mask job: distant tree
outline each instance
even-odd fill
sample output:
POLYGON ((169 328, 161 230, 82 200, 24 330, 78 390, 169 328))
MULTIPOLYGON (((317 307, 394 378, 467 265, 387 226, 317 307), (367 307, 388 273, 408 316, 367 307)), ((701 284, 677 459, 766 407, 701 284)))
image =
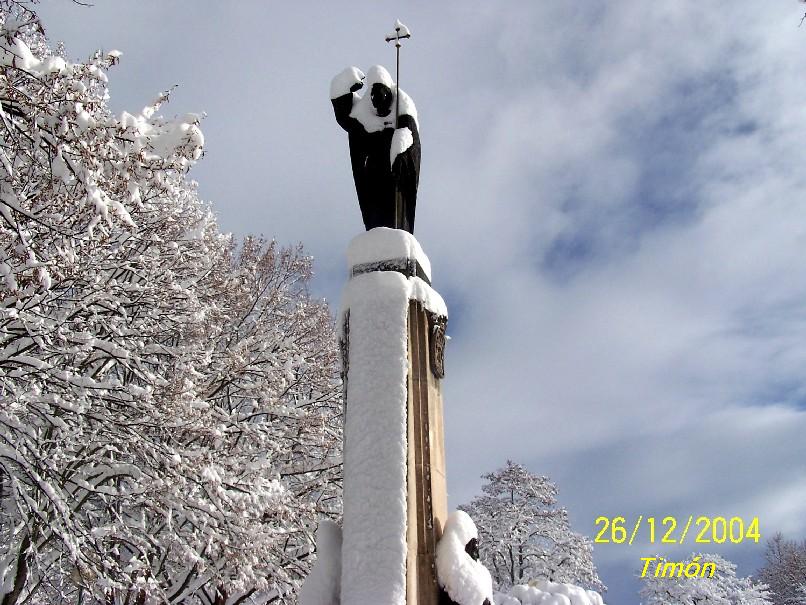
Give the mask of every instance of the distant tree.
POLYGON ((601 591, 606 589, 598 576, 592 557, 592 546, 590 540, 571 530, 566 509, 557 506, 557 488, 547 477, 534 475, 521 465, 508 461, 506 467, 482 476, 487 482, 482 486, 483 495, 475 498, 468 504, 459 507, 471 516, 479 531, 481 561, 487 566, 500 590, 505 591, 514 585, 536 580, 571 583, 601 591))
POLYGON ((806 540, 798 542, 785 539, 782 534, 778 533, 768 540, 765 553, 765 563, 757 574, 760 580, 769 585, 773 603, 777 605, 798 605, 803 594, 799 592, 799 588, 806 583, 806 540))
POLYGON ((240 246, 222 233, 185 173, 202 154, 203 138, 195 113, 168 120, 157 114, 167 94, 136 114, 112 115, 108 107, 107 72, 120 53, 97 53, 85 63, 71 63, 49 47, 35 14, 22 2, 0 0, 0 493, 0 605, 83 603, 142 605, 153 602, 218 605, 252 602, 292 602, 295 589, 307 572, 312 533, 319 514, 338 515, 340 410, 335 341, 327 308, 307 295, 312 261, 301 252, 249 238, 240 246))
POLYGON ((715 563, 716 571, 713 577, 655 577, 652 568, 643 578, 644 584, 640 591, 643 605, 768 605, 772 603, 766 585, 754 582, 750 577, 741 578, 737 577, 735 564, 715 554, 699 554, 693 553, 689 561, 699 556, 698 564, 710 562, 715 563))

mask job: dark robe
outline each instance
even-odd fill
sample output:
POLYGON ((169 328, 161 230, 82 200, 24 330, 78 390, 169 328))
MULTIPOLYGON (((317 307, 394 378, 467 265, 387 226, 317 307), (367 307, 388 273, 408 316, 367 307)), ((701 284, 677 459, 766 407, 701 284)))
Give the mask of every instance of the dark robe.
POLYGON ((390 167, 390 148, 394 129, 390 127, 378 132, 368 133, 357 119, 349 116, 358 97, 351 92, 331 100, 337 121, 348 133, 351 161, 356 190, 364 224, 367 230, 380 226, 403 229, 413 234, 421 152, 419 135, 416 123, 411 115, 399 115, 398 128, 408 127, 414 140, 411 146, 395 158, 394 164, 390 167), (401 214, 396 222, 396 197, 400 198, 401 214))

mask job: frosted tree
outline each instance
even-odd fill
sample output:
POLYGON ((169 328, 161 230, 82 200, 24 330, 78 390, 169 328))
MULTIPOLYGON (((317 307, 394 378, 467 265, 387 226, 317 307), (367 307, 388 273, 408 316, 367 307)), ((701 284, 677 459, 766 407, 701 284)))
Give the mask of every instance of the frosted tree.
MULTIPOLYGON (((319 515, 337 516, 340 508, 341 449, 341 388, 337 377, 338 355, 331 317, 325 305, 309 299, 306 285, 311 276, 311 258, 303 255, 301 248, 283 249, 254 238, 246 238, 239 250, 230 249, 229 268, 216 278, 209 293, 212 352, 203 382, 204 400, 217 415, 215 430, 206 437, 210 467, 196 471, 202 484, 209 473, 222 499, 216 506, 231 513, 221 526, 227 530, 227 539, 216 555, 217 574, 175 563, 182 573, 169 572, 166 577, 180 577, 187 586, 206 582, 189 593, 205 603, 239 603, 248 595, 256 600, 293 601, 293 592, 310 569, 308 560, 319 515), (267 503, 263 506, 254 500, 260 483, 265 484, 267 503), (197 579, 187 582, 188 571, 197 579), (243 553, 251 551, 245 565, 243 553)), ((174 510, 176 518, 185 518, 185 513, 174 510)), ((173 601, 183 602, 180 592, 173 601)), ((185 479, 194 472, 184 470, 185 479)), ((189 441, 192 450, 198 445, 189 441)))
POLYGON ((0 400, 0 603, 227 603, 289 600, 304 573, 318 514, 337 514, 340 428, 335 344, 326 307, 310 299, 304 287, 310 276, 310 258, 249 238, 240 249, 222 234, 185 173, 201 155, 204 140, 195 113, 168 120, 158 114, 166 94, 138 113, 113 116, 107 108, 107 72, 121 54, 99 52, 84 63, 72 63, 49 48, 35 14, 21 3, 0 2, 0 400))
POLYGON ((765 553, 765 563, 758 572, 759 579, 770 587, 773 604, 778 605, 798 605, 803 596, 798 591, 799 586, 806 584, 806 541, 798 542, 786 539, 779 533, 768 540, 765 553))
POLYGON ((698 563, 714 563, 716 571, 713 576, 697 577, 654 577, 651 568, 644 578, 644 584, 639 592, 644 605, 771 605, 768 589, 765 584, 755 582, 749 577, 736 577, 736 565, 715 554, 695 554, 691 554, 690 561, 699 556, 698 563))
POLYGON ((504 468, 482 476, 487 481, 482 487, 483 495, 475 498, 467 505, 459 507, 470 515, 479 530, 480 553, 482 561, 490 571, 494 580, 502 591, 514 585, 536 580, 572 583, 598 590, 604 589, 592 560, 592 546, 590 540, 571 530, 566 509, 557 506, 557 488, 548 478, 531 474, 524 466, 508 461, 504 468))
POLYGON ((129 520, 122 514, 131 500, 144 492, 144 482, 158 479, 133 463, 131 452, 146 456, 155 451, 149 434, 164 422, 154 394, 180 395, 183 375, 167 373, 180 341, 192 338, 200 305, 181 283, 193 281, 223 246, 211 235, 215 223, 180 176, 201 153, 202 138, 194 116, 178 121, 163 121, 154 116, 160 101, 138 114, 113 118, 106 108, 106 71, 117 59, 117 53, 97 54, 86 63, 72 64, 50 52, 33 13, 3 5, 0 56, 0 273, 3 277, 0 308, 0 390, 5 405, 0 414, 0 477, 3 510, 0 545, 0 570, 2 605, 12 605, 36 590, 65 583, 68 576, 90 585, 102 578, 111 591, 118 576, 136 577, 110 541, 143 542, 147 538, 128 535, 129 520), (108 527, 106 519, 117 519, 117 528, 108 527))

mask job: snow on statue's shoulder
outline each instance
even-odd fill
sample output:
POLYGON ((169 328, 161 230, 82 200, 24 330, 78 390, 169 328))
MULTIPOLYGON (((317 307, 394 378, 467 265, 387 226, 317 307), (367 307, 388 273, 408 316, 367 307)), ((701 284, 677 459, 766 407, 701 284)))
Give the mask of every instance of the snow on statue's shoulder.
POLYGON ((348 265, 350 269, 359 265, 401 259, 413 259, 419 263, 428 280, 431 280, 431 269, 430 262, 419 243, 414 236, 406 231, 384 227, 377 227, 355 237, 350 243, 347 250, 348 265))
POLYGON ((419 131, 419 124, 417 108, 413 100, 403 89, 399 89, 399 111, 401 116, 408 115, 412 117, 417 125, 419 131))
POLYGON ((394 131, 390 147, 390 164, 393 164, 397 156, 403 153, 412 146, 414 141, 412 132, 409 128, 405 127, 403 128, 399 128, 394 131))

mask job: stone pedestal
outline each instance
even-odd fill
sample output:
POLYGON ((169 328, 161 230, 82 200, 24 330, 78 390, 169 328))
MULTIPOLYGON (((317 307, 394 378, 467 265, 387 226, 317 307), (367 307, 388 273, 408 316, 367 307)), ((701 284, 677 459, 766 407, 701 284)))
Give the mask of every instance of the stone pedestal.
POLYGON ((345 291, 341 314, 342 332, 341 340, 345 390, 344 521, 343 525, 341 605, 437 605, 439 598, 435 560, 436 546, 447 516, 447 504, 441 387, 447 311, 441 298, 430 286, 430 264, 412 235, 403 231, 381 228, 369 231, 354 240, 348 252, 352 277, 345 291))

